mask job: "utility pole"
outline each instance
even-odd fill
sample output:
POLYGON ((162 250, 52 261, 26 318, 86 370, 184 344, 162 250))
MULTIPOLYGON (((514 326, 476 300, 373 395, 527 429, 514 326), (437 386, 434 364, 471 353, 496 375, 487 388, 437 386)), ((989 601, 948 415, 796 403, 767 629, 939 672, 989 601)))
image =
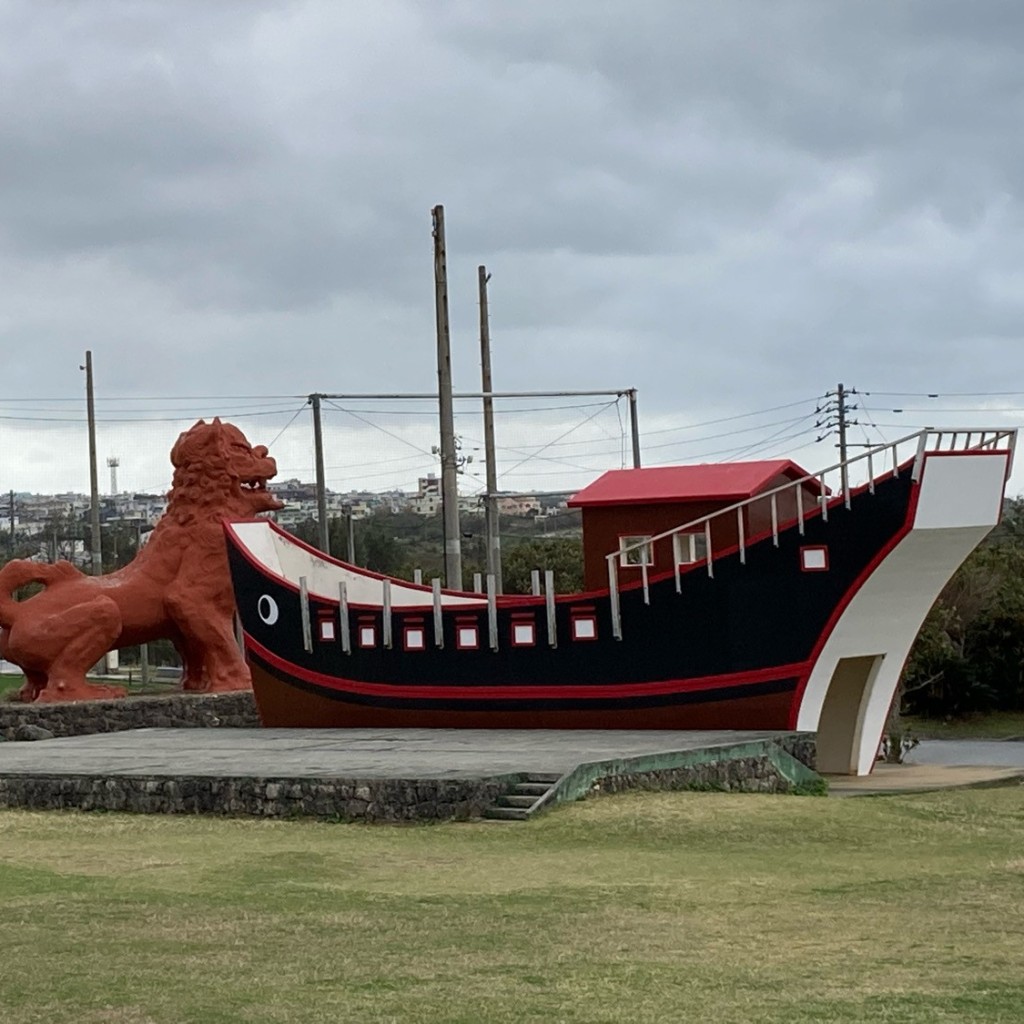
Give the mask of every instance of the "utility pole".
MULTIPOLYGON (((846 393, 841 381, 837 386, 837 416, 838 444, 841 462, 845 464, 848 456, 847 437, 846 393)), ((847 488, 844 480, 844 494, 847 488)))
POLYGON ((484 437, 486 469, 485 520, 486 548, 486 572, 494 577, 496 594, 503 594, 502 572, 500 548, 500 524, 497 500, 497 483, 489 322, 489 311, 487 285, 490 279, 485 266, 480 265, 478 272, 482 389, 483 393, 484 437))
POLYGON ((354 528, 353 509, 351 504, 345 504, 342 509, 346 519, 347 545, 347 557, 349 564, 355 565, 355 547, 354 528))
POLYGON ((815 411, 823 417, 816 422, 815 426, 826 431, 815 440, 820 441, 835 431, 838 437, 837 447, 840 454, 841 487, 844 495, 848 493, 849 488, 848 467, 848 449, 847 430, 849 426, 857 425, 858 421, 848 419, 849 413, 855 410, 857 406, 848 404, 849 395, 860 394, 854 389, 847 390, 841 382, 834 391, 826 392, 824 404, 818 407, 815 411))
POLYGON ((328 521, 327 516, 321 409, 322 394, 310 394, 309 399, 313 412, 315 459, 316 489, 318 516, 318 541, 320 549, 326 554, 330 554, 328 521))
POLYGON ((91 350, 86 352, 86 363, 80 368, 86 371, 86 382, 90 472, 91 506, 91 573, 98 576, 102 574, 101 534, 100 530, 98 473, 96 449, 95 414, 92 356, 91 350))
MULTIPOLYGON (((91 573, 95 576, 99 576, 103 573, 99 508, 99 490, 96 445, 94 392, 92 358, 91 350, 87 350, 85 365, 80 367, 86 371, 86 385, 89 450, 91 505, 91 573)), ((112 666, 116 667, 117 651, 105 652, 96 666, 100 672, 105 674, 112 666)))
POLYGON ((445 581, 448 589, 462 590, 461 539, 459 517, 457 483, 457 456, 455 440, 451 368, 445 232, 443 206, 437 205, 432 209, 433 228, 439 412, 440 426, 441 493, 444 542, 445 581))
POLYGON ((626 391, 629 407, 631 439, 632 445, 633 468, 641 468, 641 459, 637 403, 637 389, 633 388, 626 391))
POLYGON ((10 529, 11 557, 15 556, 14 555, 16 540, 16 534, 15 523, 16 519, 15 510, 15 493, 13 489, 9 493, 9 507, 10 529))

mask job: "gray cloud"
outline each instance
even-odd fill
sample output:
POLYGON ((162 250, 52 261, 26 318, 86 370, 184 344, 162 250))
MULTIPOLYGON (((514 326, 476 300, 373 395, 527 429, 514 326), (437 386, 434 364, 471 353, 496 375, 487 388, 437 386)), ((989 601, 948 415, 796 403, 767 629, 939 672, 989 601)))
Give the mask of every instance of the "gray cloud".
POLYGON ((1024 11, 1005 2, 707 3, 649 0, 635 4, 414 2, 46 3, 11 0, 0 9, 0 310, 4 391, 11 398, 66 396, 80 390, 82 350, 94 349, 101 394, 303 394, 313 390, 430 390, 435 384, 429 208, 447 205, 455 379, 466 390, 477 387, 475 266, 490 267, 496 386, 526 390, 637 386, 646 417, 680 424, 811 397, 841 380, 882 390, 995 392, 1024 371, 1021 115, 1024 111, 1024 11))

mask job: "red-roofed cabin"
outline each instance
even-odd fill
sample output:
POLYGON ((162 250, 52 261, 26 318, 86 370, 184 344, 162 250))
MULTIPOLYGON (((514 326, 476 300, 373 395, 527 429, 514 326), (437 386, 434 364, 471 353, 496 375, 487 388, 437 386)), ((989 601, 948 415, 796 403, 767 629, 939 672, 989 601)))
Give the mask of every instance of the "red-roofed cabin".
MULTIPOLYGON (((808 475, 790 460, 766 461, 611 470, 569 499, 568 506, 582 509, 584 560, 584 584, 587 590, 608 587, 607 554, 646 537, 652 537, 808 475)), ((681 565, 706 559, 703 524, 692 533, 669 537, 619 558, 621 583, 638 579, 643 558, 648 558, 648 573, 670 571, 677 559, 681 565)), ((770 502, 766 500, 743 509, 744 536, 748 540, 772 528, 770 502)), ((738 517, 731 515, 713 520, 712 543, 716 553, 738 544, 738 517)), ((779 524, 797 518, 796 488, 779 493, 777 500, 779 524)), ((821 492, 816 479, 802 485, 804 510, 812 509, 821 492)))

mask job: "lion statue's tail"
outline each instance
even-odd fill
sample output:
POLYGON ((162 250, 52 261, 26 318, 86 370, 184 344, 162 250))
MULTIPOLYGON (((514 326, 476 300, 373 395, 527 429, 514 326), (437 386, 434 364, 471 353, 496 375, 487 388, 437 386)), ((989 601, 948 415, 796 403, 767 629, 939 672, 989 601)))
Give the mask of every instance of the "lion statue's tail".
POLYGON ((20 587, 30 583, 41 583, 47 586, 67 578, 82 575, 79 570, 66 560, 51 564, 35 562, 30 560, 11 560, 0 571, 0 627, 11 629, 17 615, 19 604, 13 597, 14 592, 20 587))

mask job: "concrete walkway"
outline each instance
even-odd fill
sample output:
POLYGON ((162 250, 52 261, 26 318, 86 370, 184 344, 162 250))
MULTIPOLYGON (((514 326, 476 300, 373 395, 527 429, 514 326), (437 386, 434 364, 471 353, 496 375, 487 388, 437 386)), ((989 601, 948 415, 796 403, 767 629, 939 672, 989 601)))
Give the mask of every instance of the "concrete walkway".
MULTIPOLYGON (((0 743, 0 775, 159 776, 187 775, 211 777, 469 779, 524 772, 563 775, 581 764, 731 746, 773 738, 778 733, 727 731, 608 731, 442 730, 148 729, 37 741, 0 743)), ((831 794, 838 796, 890 794, 1005 782, 1024 775, 1024 741, 925 741, 909 755, 907 765, 878 764, 867 777, 828 776, 831 794)))
POLYGON ((945 740, 926 740, 908 754, 904 765, 877 764, 869 776, 859 777, 828 775, 830 794, 836 796, 875 795, 925 791, 968 786, 1007 783, 1019 778, 1024 784, 1024 742, 1011 741, 945 740))

